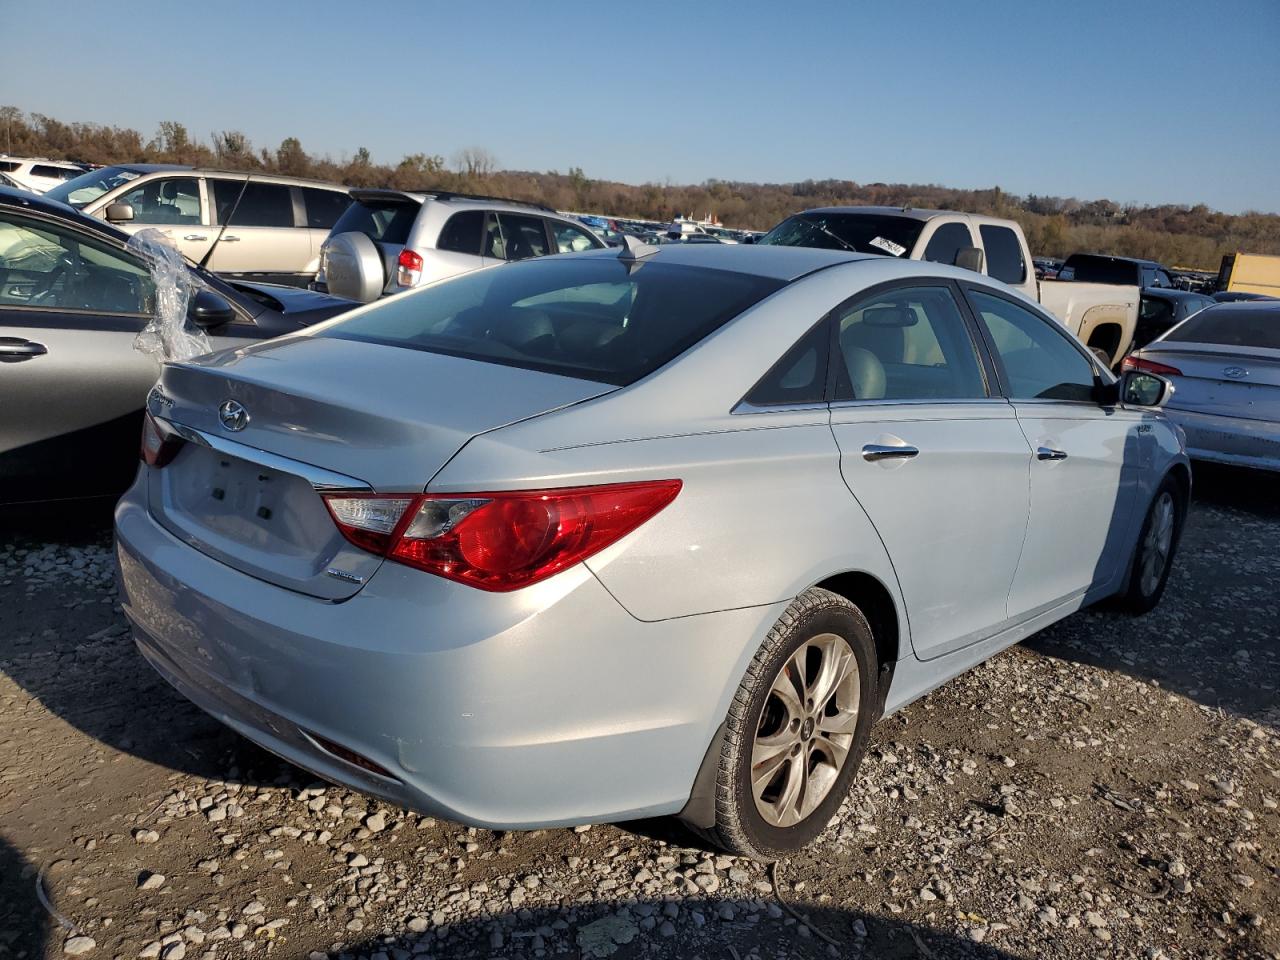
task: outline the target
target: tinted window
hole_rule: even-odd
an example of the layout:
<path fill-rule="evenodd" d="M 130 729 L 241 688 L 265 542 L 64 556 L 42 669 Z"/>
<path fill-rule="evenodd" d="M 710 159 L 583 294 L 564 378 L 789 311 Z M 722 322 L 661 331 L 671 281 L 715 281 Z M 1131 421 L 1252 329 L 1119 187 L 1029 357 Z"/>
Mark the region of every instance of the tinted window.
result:
<path fill-rule="evenodd" d="M 481 242 L 484 226 L 485 212 L 478 210 L 455 213 L 446 223 L 436 244 L 437 249 L 479 256 L 481 251 Z"/>
<path fill-rule="evenodd" d="M 151 311 L 154 289 L 149 272 L 142 264 L 118 250 L 63 227 L 6 214 L 0 218 L 0 307 L 38 308 L 85 311 L 113 314 L 145 314 Z"/>
<path fill-rule="evenodd" d="M 831 335 L 830 324 L 825 321 L 818 324 L 799 340 L 750 392 L 746 399 L 750 403 L 760 406 L 803 403 L 821 403 L 825 398 L 825 386 Z"/>
<path fill-rule="evenodd" d="M 1141 278 L 1140 270 L 1133 263 L 1108 257 L 1092 255 L 1072 255 L 1065 263 L 1063 279 L 1069 279 L 1079 282 L 1088 282 L 1119 285 L 1138 285 Z"/>
<path fill-rule="evenodd" d="M 30 171 L 31 175 L 46 178 L 55 178 L 63 181 L 67 181 L 75 178 L 81 175 L 83 171 L 76 169 L 67 168 L 44 165 L 34 165 Z"/>
<path fill-rule="evenodd" d="M 1092 365 L 1055 321 L 1044 318 L 1007 300 L 971 290 L 968 297 L 991 336 L 996 351 L 1005 368 L 1011 399 L 1048 399 L 1092 402 L 1095 379 Z"/>
<path fill-rule="evenodd" d="M 963 399 L 983 398 L 987 395 L 975 348 L 951 289 L 942 286 L 899 288 L 858 301 L 839 313 L 838 345 L 848 380 L 837 390 L 837 398 L 870 400 Z"/>
<path fill-rule="evenodd" d="M 233 226 L 294 227 L 293 201 L 290 188 L 285 185 L 256 182 L 251 180 L 246 183 L 235 180 L 210 180 L 213 190 L 218 222 Z M 240 197 L 242 185 L 244 192 Z"/>
<path fill-rule="evenodd" d="M 191 177 L 174 177 L 150 180 L 116 198 L 116 202 L 121 202 L 131 205 L 134 211 L 134 224 L 180 224 L 193 225 L 201 223 L 201 204 L 198 181 Z"/>
<path fill-rule="evenodd" d="M 7 172 L 11 172 L 17 170 L 20 165 L 18 162 L 12 161 L 0 161 L 0 171 Z"/>
<path fill-rule="evenodd" d="M 309 228 L 327 230 L 331 229 L 345 211 L 351 200 L 345 193 L 338 191 L 303 187 L 302 193 L 307 215 L 307 224 Z"/>
<path fill-rule="evenodd" d="M 317 335 L 375 342 L 550 372 L 619 385 L 630 383 L 658 368 L 782 285 L 781 281 L 739 273 L 652 262 L 635 271 L 613 258 L 549 258 L 491 270 L 477 271 L 419 291 L 390 298 L 362 314 L 340 322 Z"/>
<path fill-rule="evenodd" d="M 987 271 L 988 275 L 1003 282 L 1015 285 L 1022 283 L 1026 277 L 1026 267 L 1023 257 L 1021 244 L 1016 233 L 1010 228 L 982 224 L 979 228 L 985 250 Z"/>
<path fill-rule="evenodd" d="M 539 217 L 504 213 L 498 214 L 490 213 L 488 219 L 484 247 L 484 255 L 492 258 L 513 261 L 546 255 L 548 251 L 544 221 Z"/>
<path fill-rule="evenodd" d="M 601 244 L 585 231 L 562 221 L 548 220 L 557 249 L 558 253 L 577 252 L 598 248 Z"/>
<path fill-rule="evenodd" d="M 1164 336 L 1165 341 L 1199 343 L 1271 349 L 1280 349 L 1280 309 L 1267 305 L 1242 305 L 1219 306 L 1199 312 Z"/>
<path fill-rule="evenodd" d="M 955 265 L 957 252 L 962 248 L 974 245 L 967 225 L 953 222 L 941 225 L 929 241 L 924 253 L 923 260 L 951 265 Z"/>
<path fill-rule="evenodd" d="M 911 218 L 873 214 L 831 213 L 804 213 L 788 218 L 769 232 L 756 243 L 770 245 L 812 247 L 849 250 L 862 253 L 905 257 L 909 255 L 923 229 L 924 222 Z"/>
<path fill-rule="evenodd" d="M 411 229 L 421 206 L 417 201 L 391 202 L 381 203 L 373 200 L 363 201 L 353 200 L 331 230 L 333 234 L 352 232 L 363 233 L 378 242 L 403 245 L 407 240 Z"/>

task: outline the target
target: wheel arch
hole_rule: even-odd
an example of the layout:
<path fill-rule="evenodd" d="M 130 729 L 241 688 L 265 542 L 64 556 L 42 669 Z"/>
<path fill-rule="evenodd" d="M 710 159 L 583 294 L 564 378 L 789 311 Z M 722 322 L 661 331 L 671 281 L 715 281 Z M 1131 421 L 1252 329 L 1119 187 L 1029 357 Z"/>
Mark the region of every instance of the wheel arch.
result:
<path fill-rule="evenodd" d="M 881 669 L 898 661 L 902 655 L 901 647 L 903 631 L 898 606 L 893 595 L 882 581 L 874 575 L 861 571 L 848 571 L 832 575 L 813 584 L 812 587 L 826 590 L 841 596 L 859 608 L 867 619 L 871 628 Z"/>

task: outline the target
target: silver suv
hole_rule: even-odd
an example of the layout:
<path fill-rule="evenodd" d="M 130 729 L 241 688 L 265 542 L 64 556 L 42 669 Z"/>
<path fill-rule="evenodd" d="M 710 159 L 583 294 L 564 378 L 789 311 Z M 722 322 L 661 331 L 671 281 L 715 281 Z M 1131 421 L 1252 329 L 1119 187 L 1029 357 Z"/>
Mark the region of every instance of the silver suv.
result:
<path fill-rule="evenodd" d="M 352 189 L 350 206 L 336 223 L 322 249 L 320 270 L 312 287 L 363 303 L 490 265 L 551 254 L 583 251 L 606 246 L 602 240 L 581 224 L 571 220 L 542 205 L 501 198 L 446 192 L 414 193 L 380 189 Z"/>

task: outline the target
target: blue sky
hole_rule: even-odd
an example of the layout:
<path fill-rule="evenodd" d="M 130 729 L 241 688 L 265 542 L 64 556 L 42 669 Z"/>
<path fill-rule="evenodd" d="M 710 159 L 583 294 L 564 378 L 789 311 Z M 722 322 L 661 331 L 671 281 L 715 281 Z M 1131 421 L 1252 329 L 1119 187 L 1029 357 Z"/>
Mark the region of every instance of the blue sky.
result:
<path fill-rule="evenodd" d="M 223 2 L 199 6 L 128 0 L 107 5 L 66 0 L 55 5 L 0 0 L 6 43 L 0 102 L 58 117 L 133 126 L 150 135 L 162 119 L 178 119 L 202 139 L 212 130 L 241 129 L 260 147 L 296 135 L 308 151 L 339 156 L 363 145 L 384 163 L 416 151 L 450 156 L 464 146 L 484 146 L 507 168 L 545 170 L 581 166 L 588 176 L 632 182 L 781 181 L 834 177 L 864 182 L 917 182 L 1146 203 L 1206 203 L 1218 209 L 1280 211 L 1280 4 L 1275 0 L 1056 2 L 756 2 L 506 3 Z"/>

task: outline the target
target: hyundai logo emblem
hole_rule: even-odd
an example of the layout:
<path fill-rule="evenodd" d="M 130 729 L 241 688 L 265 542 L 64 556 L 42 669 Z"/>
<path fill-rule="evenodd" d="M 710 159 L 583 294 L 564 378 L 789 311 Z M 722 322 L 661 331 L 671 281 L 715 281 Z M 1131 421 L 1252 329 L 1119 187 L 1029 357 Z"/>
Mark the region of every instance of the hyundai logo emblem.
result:
<path fill-rule="evenodd" d="M 1248 375 L 1248 370 L 1240 366 L 1229 366 L 1223 369 L 1223 373 L 1226 377 L 1234 379 L 1242 378 Z"/>
<path fill-rule="evenodd" d="M 237 401 L 229 399 L 221 404 L 218 409 L 218 416 L 221 424 L 225 429 L 235 432 L 243 430 L 247 425 L 250 419 L 249 413 L 243 405 Z"/>

